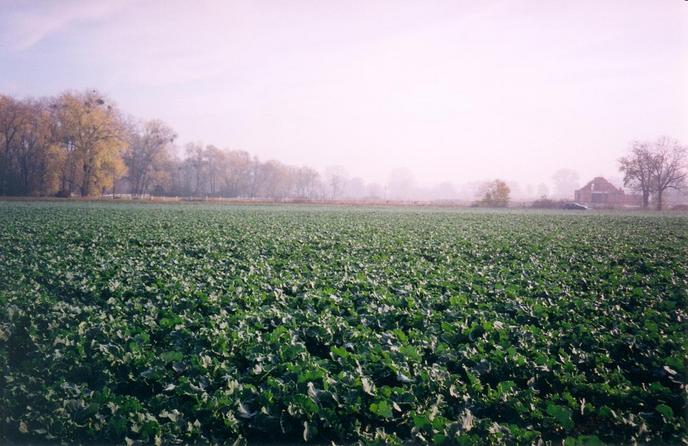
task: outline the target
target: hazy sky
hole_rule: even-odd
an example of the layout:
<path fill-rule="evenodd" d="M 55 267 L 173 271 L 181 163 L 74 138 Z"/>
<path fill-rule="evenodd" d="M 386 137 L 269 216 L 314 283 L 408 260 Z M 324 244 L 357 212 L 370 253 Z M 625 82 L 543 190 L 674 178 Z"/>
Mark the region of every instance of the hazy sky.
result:
<path fill-rule="evenodd" d="M 194 140 L 250 151 L 262 158 L 318 167 L 338 165 L 368 180 L 385 181 L 392 168 L 409 167 L 422 185 L 447 180 L 458 183 L 497 177 L 535 184 L 549 181 L 555 170 L 566 166 L 579 172 L 583 181 L 597 174 L 617 175 L 616 162 L 632 140 L 670 135 L 688 144 L 688 2 L 680 0 L 555 1 L 259 1 L 69 1 L 0 0 L 0 92 L 22 97 L 52 95 L 66 89 L 99 88 L 135 117 L 162 119 L 176 129 L 182 142 Z"/>

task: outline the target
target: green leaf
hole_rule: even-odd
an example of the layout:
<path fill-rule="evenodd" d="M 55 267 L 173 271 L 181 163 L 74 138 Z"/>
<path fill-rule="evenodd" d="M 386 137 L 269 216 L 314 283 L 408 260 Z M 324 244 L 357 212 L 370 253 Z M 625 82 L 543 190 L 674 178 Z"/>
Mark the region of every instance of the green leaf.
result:
<path fill-rule="evenodd" d="M 415 347 L 411 345 L 405 345 L 401 347 L 400 347 L 399 351 L 410 360 L 414 362 L 419 362 L 422 358 Z"/>
<path fill-rule="evenodd" d="M 413 417 L 414 426 L 419 429 L 422 429 L 431 424 L 430 420 L 427 416 L 418 414 L 414 414 Z"/>
<path fill-rule="evenodd" d="M 673 409 L 669 406 L 665 404 L 660 404 L 656 406 L 655 410 L 668 420 L 672 420 L 674 416 Z"/>
<path fill-rule="evenodd" d="M 162 353 L 161 358 L 164 362 L 176 362 L 181 361 L 184 357 L 183 353 L 176 351 L 170 351 Z"/>
<path fill-rule="evenodd" d="M 385 400 L 381 400 L 371 404 L 369 408 L 371 412 L 382 417 L 387 418 L 392 418 L 393 414 L 391 405 Z"/>
<path fill-rule="evenodd" d="M 330 350 L 334 356 L 337 356 L 345 359 L 350 356 L 350 353 L 345 349 L 340 347 L 334 346 L 332 346 Z"/>
<path fill-rule="evenodd" d="M 555 404 L 549 403 L 546 410 L 547 414 L 555 418 L 559 424 L 568 430 L 572 429 L 574 427 L 574 423 L 572 419 L 572 412 L 569 408 Z"/>

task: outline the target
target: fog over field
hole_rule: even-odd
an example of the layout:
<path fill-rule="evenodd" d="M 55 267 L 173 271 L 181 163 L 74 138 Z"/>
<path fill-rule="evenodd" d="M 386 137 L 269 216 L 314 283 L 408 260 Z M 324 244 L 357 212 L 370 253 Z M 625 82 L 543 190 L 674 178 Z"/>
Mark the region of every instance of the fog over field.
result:
<path fill-rule="evenodd" d="M 688 3 L 680 1 L 536 1 L 332 2 L 310 1 L 198 1 L 191 7 L 185 1 L 28 1 L 4 0 L 0 17 L 0 93 L 17 98 L 55 96 L 67 91 L 99 90 L 127 114 L 143 119 L 160 119 L 176 131 L 175 151 L 184 158 L 188 141 L 248 152 L 264 161 L 273 159 L 294 166 L 311 166 L 325 178 L 329 172 L 340 172 L 364 191 L 358 195 L 392 198 L 473 198 L 481 182 L 499 177 L 511 185 L 512 197 L 566 196 L 596 176 L 604 176 L 617 186 L 623 185 L 617 162 L 634 140 L 653 140 L 664 135 L 688 142 Z M 579 181 L 560 192 L 552 176 L 562 168 L 575 172 Z"/>

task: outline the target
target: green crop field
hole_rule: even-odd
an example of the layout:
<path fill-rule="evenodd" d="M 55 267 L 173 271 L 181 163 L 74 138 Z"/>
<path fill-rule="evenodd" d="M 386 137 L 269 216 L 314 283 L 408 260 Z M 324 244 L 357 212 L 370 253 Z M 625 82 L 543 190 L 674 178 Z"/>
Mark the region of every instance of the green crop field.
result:
<path fill-rule="evenodd" d="M 89 204 L 0 202 L 0 442 L 137 443 L 165 444 L 199 442 L 337 443 L 528 444 L 542 440 L 570 444 L 680 443 L 686 440 L 686 360 L 688 345 L 688 216 L 643 214 L 491 212 L 466 210 L 317 207 Z"/>

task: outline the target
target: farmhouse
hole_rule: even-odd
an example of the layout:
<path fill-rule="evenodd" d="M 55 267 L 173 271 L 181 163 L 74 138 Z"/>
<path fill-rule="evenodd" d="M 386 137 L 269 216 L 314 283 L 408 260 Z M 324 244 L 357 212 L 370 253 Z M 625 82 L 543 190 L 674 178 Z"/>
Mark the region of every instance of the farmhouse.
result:
<path fill-rule="evenodd" d="M 593 207 L 602 207 L 606 208 L 613 207 L 636 206 L 641 204 L 641 197 L 635 194 L 626 195 L 622 188 L 618 188 L 602 177 L 596 177 L 580 189 L 575 191 L 574 196 L 574 201 Z"/>

